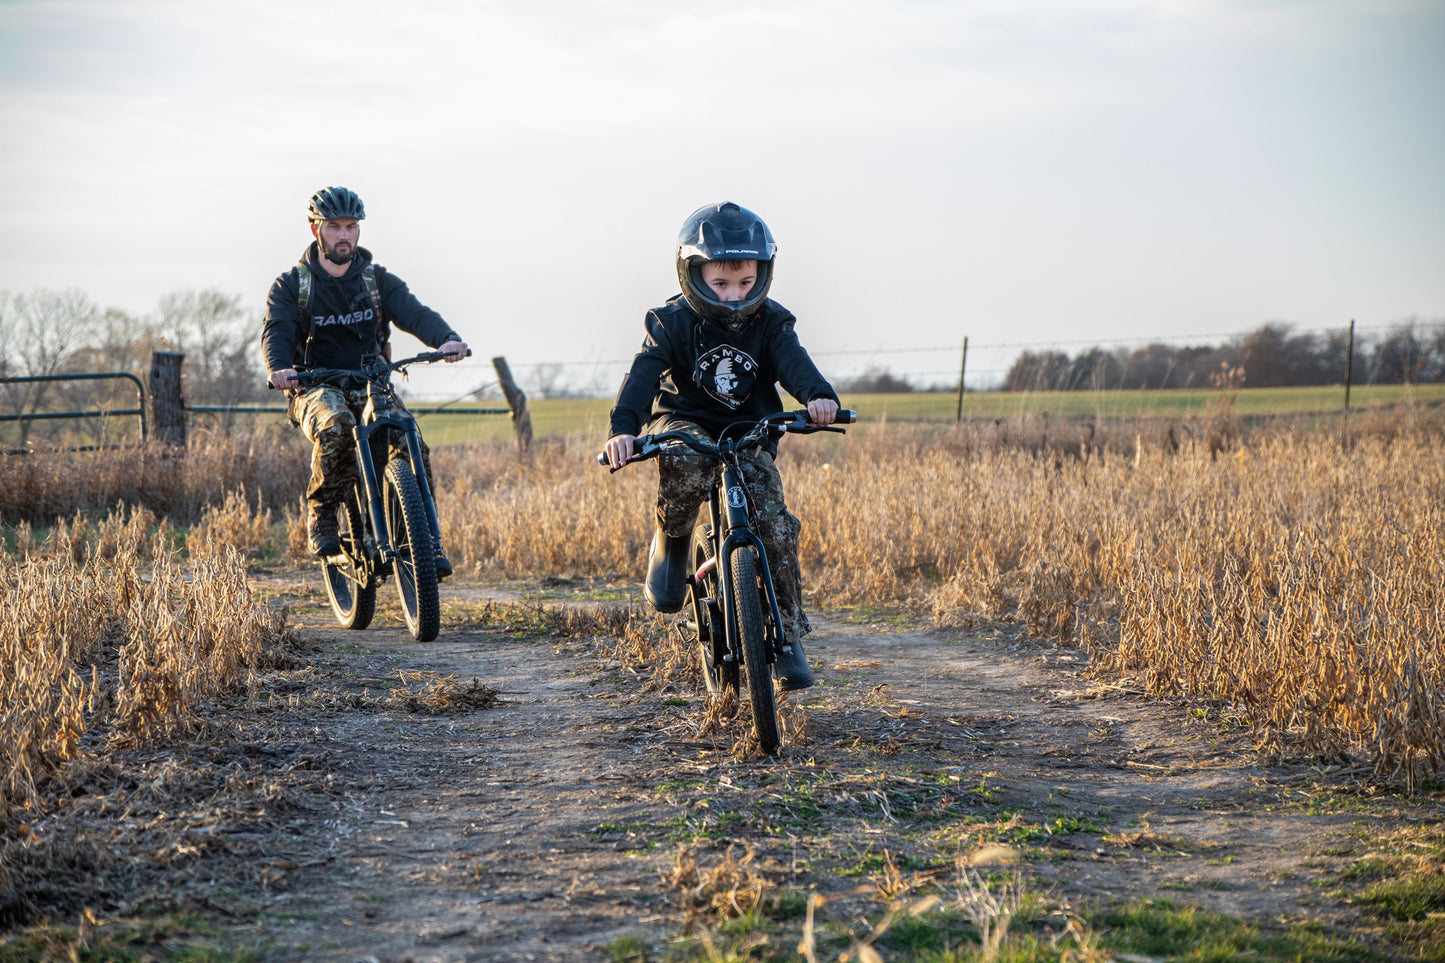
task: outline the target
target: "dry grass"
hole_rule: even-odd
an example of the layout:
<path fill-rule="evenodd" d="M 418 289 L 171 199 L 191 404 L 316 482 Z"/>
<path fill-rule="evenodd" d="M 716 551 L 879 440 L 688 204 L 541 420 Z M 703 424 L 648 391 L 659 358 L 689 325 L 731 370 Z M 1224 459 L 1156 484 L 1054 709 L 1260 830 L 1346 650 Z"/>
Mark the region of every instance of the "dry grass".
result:
<path fill-rule="evenodd" d="M 309 447 L 290 429 L 275 425 L 229 434 L 192 431 L 189 447 L 179 451 L 156 442 L 101 452 L 37 453 L 21 456 L 0 456 L 0 523 L 45 524 L 58 517 L 101 512 L 118 503 L 144 507 L 179 524 L 196 521 L 207 507 L 220 503 L 228 493 L 244 490 L 272 511 L 291 506 L 309 475 Z"/>
<path fill-rule="evenodd" d="M 198 521 L 186 535 L 186 550 L 192 558 L 207 556 L 233 549 L 250 558 L 260 558 L 273 546 L 274 526 L 272 509 L 266 508 L 258 493 L 254 510 L 249 503 L 244 488 L 226 494 L 221 504 L 204 508 Z"/>
<path fill-rule="evenodd" d="M 390 707 L 404 711 L 430 715 L 441 715 L 495 707 L 500 701 L 500 691 L 475 679 L 460 684 L 454 675 L 445 675 L 432 671 L 413 671 L 397 670 L 402 681 L 409 684 L 391 690 L 388 701 Z"/>
<path fill-rule="evenodd" d="M 158 740 L 186 726 L 195 703 L 243 681 L 252 669 L 266 664 L 274 647 L 286 638 L 284 621 L 255 602 L 247 585 L 244 562 L 234 550 L 208 555 L 186 570 L 164 539 L 153 534 L 151 517 L 145 511 L 118 512 L 94 526 L 82 520 L 57 524 L 44 546 L 22 538 L 24 552 L 0 554 L 0 705 L 7 707 L 0 719 L 0 828 L 38 804 L 37 784 L 97 744 L 92 733 L 118 746 Z"/>
<path fill-rule="evenodd" d="M 802 552 L 809 581 L 831 603 L 898 602 L 928 608 L 942 625 L 1001 618 L 1022 622 L 1031 633 L 1083 644 L 1094 651 L 1096 675 L 1137 677 L 1154 692 L 1221 701 L 1251 722 L 1265 750 L 1335 758 L 1362 755 L 1372 760 L 1380 776 L 1409 783 L 1441 768 L 1445 685 L 1442 560 L 1445 556 L 1445 464 L 1438 429 L 1418 429 L 1360 440 L 1346 451 L 1329 435 L 1258 437 L 1223 454 L 1206 447 L 1137 451 L 1131 458 L 1103 452 L 1085 459 L 1038 458 L 1022 450 L 983 452 L 943 441 L 903 453 L 875 450 L 827 465 L 805 464 L 789 473 L 792 510 L 806 520 Z"/>
<path fill-rule="evenodd" d="M 758 910 L 776 886 L 755 864 L 757 854 L 751 844 L 745 842 L 740 845 L 730 842 L 721 858 L 708 860 L 704 854 L 709 843 L 680 844 L 672 869 L 662 876 L 659 886 L 663 891 L 678 893 L 688 914 L 690 930 L 699 917 L 736 919 Z"/>
<path fill-rule="evenodd" d="M 1439 416 L 1408 405 L 1355 417 L 1347 436 L 1286 422 L 1244 432 L 1231 413 L 1234 387 L 1226 382 L 1208 415 L 1190 422 L 1135 422 L 1083 427 L 1034 419 L 951 429 L 866 424 L 850 436 L 788 440 L 781 459 L 792 511 L 805 521 L 800 553 L 815 605 L 890 604 L 928 613 L 942 625 L 1011 619 L 1034 634 L 1091 649 L 1098 678 L 1131 680 L 1161 694 L 1217 701 L 1251 724 L 1266 753 L 1369 760 L 1381 778 L 1411 784 L 1445 766 L 1444 625 L 1445 473 Z M 121 527 L 158 526 L 140 556 L 160 557 L 175 518 L 196 523 L 185 539 L 193 557 L 228 551 L 285 556 L 301 537 L 295 499 L 305 476 L 305 450 L 290 437 L 261 433 L 201 440 L 181 458 L 151 448 L 119 453 L 81 469 L 78 455 L 0 460 L 0 515 L 15 521 L 57 521 L 45 544 L 76 562 L 120 538 Z M 594 464 L 595 439 L 543 440 L 524 461 L 505 443 L 435 452 L 445 544 L 460 573 L 476 576 L 641 577 L 655 494 L 655 469 L 648 464 L 611 475 Z M 652 690 L 698 686 L 696 655 L 664 624 L 617 606 L 547 617 L 563 635 L 595 634 L 615 640 L 608 655 L 643 676 Z M 93 523 L 76 510 L 119 501 L 143 507 Z M 17 553 L 36 540 L 23 522 L 11 530 Z"/>
<path fill-rule="evenodd" d="M 445 544 L 460 572 L 509 576 L 533 574 L 582 575 L 640 571 L 640 559 L 651 533 L 646 523 L 655 494 L 655 471 L 631 469 L 611 475 L 591 461 L 596 445 L 579 439 L 549 439 L 535 447 L 531 460 L 521 463 L 505 445 L 439 453 L 433 464 L 442 486 L 437 505 Z"/>

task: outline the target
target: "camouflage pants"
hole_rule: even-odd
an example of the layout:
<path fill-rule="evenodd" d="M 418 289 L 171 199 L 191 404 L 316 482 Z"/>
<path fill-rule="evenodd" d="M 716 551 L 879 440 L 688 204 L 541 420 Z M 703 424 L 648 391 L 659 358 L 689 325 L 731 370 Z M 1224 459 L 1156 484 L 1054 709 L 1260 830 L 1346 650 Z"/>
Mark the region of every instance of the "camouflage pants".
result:
<path fill-rule="evenodd" d="M 353 430 L 358 423 L 358 413 L 364 409 L 367 399 L 366 390 L 343 390 L 329 385 L 306 391 L 294 400 L 293 411 L 303 433 L 313 444 L 312 471 L 306 494 L 309 508 L 314 512 L 334 509 L 356 485 L 358 477 Z M 420 445 L 427 479 L 435 498 L 435 486 L 430 464 L 428 447 L 424 441 Z M 376 411 L 379 418 L 393 412 L 405 412 L 405 408 L 398 400 L 395 407 Z"/>
<path fill-rule="evenodd" d="M 802 580 L 797 547 L 802 523 L 786 509 L 781 477 L 771 455 L 753 450 L 739 457 L 744 484 L 752 499 L 755 510 L 752 516 L 754 530 L 764 546 L 783 624 L 781 628 L 786 640 L 800 642 L 812 629 L 803 605 Z M 700 507 L 714 487 L 719 462 L 686 450 L 685 454 L 670 453 L 659 458 L 659 484 L 656 513 L 657 521 L 667 535 L 676 537 L 690 534 Z M 681 419 L 662 417 L 648 424 L 643 432 L 681 431 L 708 442 L 714 441 L 699 425 Z"/>

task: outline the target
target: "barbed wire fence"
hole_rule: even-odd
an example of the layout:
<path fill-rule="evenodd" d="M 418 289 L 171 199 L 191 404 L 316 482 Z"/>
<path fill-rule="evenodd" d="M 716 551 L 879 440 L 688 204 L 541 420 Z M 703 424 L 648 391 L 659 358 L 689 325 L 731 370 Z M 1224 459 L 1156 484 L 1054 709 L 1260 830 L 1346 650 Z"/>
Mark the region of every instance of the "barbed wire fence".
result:
<path fill-rule="evenodd" d="M 1072 356 L 1095 349 L 1108 352 L 1157 346 L 1172 348 L 1214 348 L 1240 344 L 1266 327 L 1257 326 L 1247 330 L 1221 333 L 1188 333 L 1108 338 L 1081 338 L 1048 340 L 968 339 L 962 333 L 955 344 L 887 345 L 831 348 L 826 343 L 809 345 L 809 353 L 828 378 L 840 386 L 867 376 L 885 375 L 915 391 L 958 391 L 961 371 L 967 392 L 999 390 L 1021 353 L 1063 353 Z M 520 384 L 534 398 L 588 398 L 611 397 L 631 364 L 632 356 L 595 359 L 518 360 L 511 363 Z M 1445 319 L 1353 325 L 1356 352 L 1369 340 L 1407 330 L 1439 336 L 1445 342 Z M 1337 326 L 1310 328 L 1280 323 L 1272 327 L 1287 331 L 1289 338 L 1343 336 L 1352 329 L 1350 321 Z M 446 396 L 449 401 L 488 400 L 500 397 L 498 382 L 488 379 Z M 1370 383 L 1369 372 L 1356 369 L 1353 380 L 1358 384 Z"/>

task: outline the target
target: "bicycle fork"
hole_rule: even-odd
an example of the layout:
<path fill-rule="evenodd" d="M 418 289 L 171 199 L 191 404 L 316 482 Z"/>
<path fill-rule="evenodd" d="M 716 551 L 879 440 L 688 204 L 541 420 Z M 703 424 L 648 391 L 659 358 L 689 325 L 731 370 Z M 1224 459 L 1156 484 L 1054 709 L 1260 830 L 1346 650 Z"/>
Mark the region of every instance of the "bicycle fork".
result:
<path fill-rule="evenodd" d="M 715 547 L 714 561 L 718 566 L 719 594 L 726 598 L 724 625 L 726 648 L 725 661 L 738 661 L 742 646 L 738 628 L 732 581 L 732 552 L 750 546 L 755 549 L 766 603 L 771 617 L 764 629 L 769 665 L 775 663 L 777 653 L 790 650 L 780 636 L 781 618 L 765 549 L 761 540 L 751 528 L 747 497 L 740 474 L 731 464 L 724 463 L 722 482 L 711 491 L 708 505 Z M 723 496 L 727 499 L 725 513 L 721 502 Z"/>
<path fill-rule="evenodd" d="M 419 436 L 414 427 L 390 418 L 381 418 L 364 425 L 358 424 L 353 430 L 359 469 L 368 495 L 367 499 L 378 549 L 384 564 L 392 562 L 397 554 L 390 540 L 374 453 L 370 447 L 372 435 L 381 429 L 389 428 L 399 431 L 407 440 L 407 459 L 418 482 L 434 548 L 440 545 L 440 532 L 434 501 L 431 495 L 430 482 L 421 453 Z"/>

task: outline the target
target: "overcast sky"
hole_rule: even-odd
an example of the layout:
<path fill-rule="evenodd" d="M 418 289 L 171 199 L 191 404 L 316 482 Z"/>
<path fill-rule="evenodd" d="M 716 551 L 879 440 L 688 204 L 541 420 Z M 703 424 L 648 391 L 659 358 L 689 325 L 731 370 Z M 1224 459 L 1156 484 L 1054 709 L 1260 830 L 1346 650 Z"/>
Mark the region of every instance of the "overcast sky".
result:
<path fill-rule="evenodd" d="M 962 337 L 970 337 L 970 372 L 1005 366 L 1021 344 L 1081 346 L 1113 339 L 1229 335 L 1275 320 L 1310 329 L 1445 319 L 1445 6 L 1421 0 L 980 0 L 771 0 L 698 5 L 659 0 L 328 2 L 297 0 L 0 0 L 0 290 L 80 287 L 101 304 L 144 314 L 171 290 L 211 288 L 242 295 L 259 319 L 270 283 L 310 242 L 303 211 L 310 193 L 328 183 L 355 188 L 368 205 L 361 243 L 467 337 L 481 358 L 504 353 L 520 368 L 535 362 L 618 362 L 637 350 L 643 312 L 676 292 L 673 256 L 677 227 L 694 207 L 728 198 L 768 220 L 781 247 L 773 295 L 799 316 L 799 333 L 826 372 L 839 377 L 879 362 L 925 382 L 951 377 Z M 572 377 L 615 386 L 621 364 L 569 367 Z M 447 380 L 484 376 L 483 361 Z"/>

